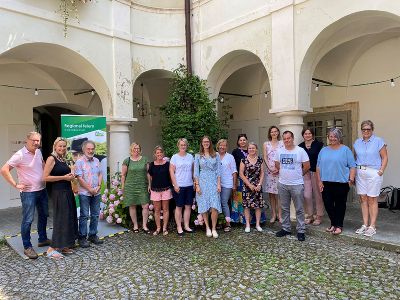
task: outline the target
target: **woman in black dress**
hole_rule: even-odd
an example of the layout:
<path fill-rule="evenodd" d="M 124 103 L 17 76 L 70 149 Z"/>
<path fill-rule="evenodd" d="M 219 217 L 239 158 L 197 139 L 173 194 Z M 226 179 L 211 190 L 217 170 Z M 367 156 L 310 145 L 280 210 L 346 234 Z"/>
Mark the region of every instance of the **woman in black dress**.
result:
<path fill-rule="evenodd" d="M 77 211 L 74 196 L 72 189 L 71 182 L 74 178 L 74 174 L 72 172 L 65 159 L 67 148 L 67 143 L 65 139 L 58 137 L 53 144 L 53 152 L 47 159 L 44 169 L 43 180 L 52 183 L 52 187 L 51 198 L 53 202 L 53 229 L 52 242 L 47 252 L 47 257 L 55 259 L 63 258 L 63 254 L 70 254 L 74 252 L 69 248 L 74 247 L 78 234 Z"/>

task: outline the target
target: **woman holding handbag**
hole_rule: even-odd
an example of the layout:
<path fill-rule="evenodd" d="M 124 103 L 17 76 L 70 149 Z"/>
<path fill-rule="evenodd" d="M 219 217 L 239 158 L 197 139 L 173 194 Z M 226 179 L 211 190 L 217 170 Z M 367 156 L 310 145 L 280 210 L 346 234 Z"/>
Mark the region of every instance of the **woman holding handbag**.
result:
<path fill-rule="evenodd" d="M 137 205 L 141 205 L 142 209 L 142 228 L 145 233 L 150 233 L 147 224 L 149 213 L 149 191 L 150 189 L 148 183 L 148 162 L 147 158 L 141 155 L 141 146 L 137 143 L 133 142 L 130 147 L 130 157 L 126 158 L 123 162 L 121 173 L 122 188 L 124 192 L 124 198 L 123 202 L 125 207 L 129 207 L 129 211 L 133 226 L 133 232 L 138 233 L 139 229 L 137 217 Z"/>

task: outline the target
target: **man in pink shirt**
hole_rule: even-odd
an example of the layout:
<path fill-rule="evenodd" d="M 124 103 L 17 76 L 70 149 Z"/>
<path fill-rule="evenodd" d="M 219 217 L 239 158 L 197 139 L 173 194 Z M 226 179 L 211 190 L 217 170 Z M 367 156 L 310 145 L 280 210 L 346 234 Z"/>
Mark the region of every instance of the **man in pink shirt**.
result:
<path fill-rule="evenodd" d="M 32 221 L 34 219 L 35 205 L 38 212 L 38 230 L 39 240 L 38 247 L 49 246 L 51 241 L 47 238 L 46 229 L 48 213 L 48 198 L 43 179 L 43 171 L 44 163 L 41 151 L 39 150 L 41 139 L 41 135 L 35 131 L 28 133 L 25 146 L 14 154 L 1 169 L 1 173 L 8 183 L 20 191 L 20 195 L 22 206 L 22 216 L 21 233 L 24 249 L 24 254 L 31 259 L 39 257 L 32 247 L 30 234 Z M 10 172 L 14 167 L 17 171 L 18 181 L 15 181 Z"/>

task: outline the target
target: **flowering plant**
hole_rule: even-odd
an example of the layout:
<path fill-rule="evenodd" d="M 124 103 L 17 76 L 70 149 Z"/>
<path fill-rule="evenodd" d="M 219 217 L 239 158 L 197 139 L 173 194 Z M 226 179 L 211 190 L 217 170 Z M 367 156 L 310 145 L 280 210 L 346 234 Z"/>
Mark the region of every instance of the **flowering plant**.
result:
<path fill-rule="evenodd" d="M 105 219 L 108 223 L 113 224 L 118 224 L 124 227 L 128 228 L 130 224 L 129 208 L 123 206 L 123 193 L 121 179 L 121 175 L 119 171 L 111 178 L 111 184 L 110 189 L 105 189 L 101 197 L 101 201 L 105 204 L 105 208 L 100 214 L 100 219 Z"/>

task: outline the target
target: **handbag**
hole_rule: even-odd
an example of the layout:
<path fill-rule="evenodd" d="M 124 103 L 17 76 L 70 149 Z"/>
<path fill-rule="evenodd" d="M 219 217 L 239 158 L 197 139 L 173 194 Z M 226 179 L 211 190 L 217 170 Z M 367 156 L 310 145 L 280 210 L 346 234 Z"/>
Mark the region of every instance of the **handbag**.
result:
<path fill-rule="evenodd" d="M 393 187 L 392 186 L 389 186 L 381 188 L 380 193 L 377 199 L 378 204 L 378 208 L 388 208 L 390 203 L 391 197 L 393 191 Z"/>
<path fill-rule="evenodd" d="M 393 189 L 390 200 L 389 205 L 389 210 L 400 210 L 400 190 L 399 188 L 393 187 Z"/>

